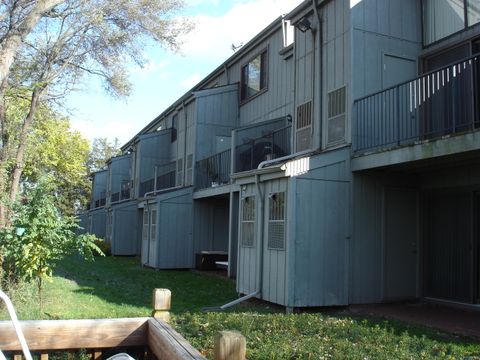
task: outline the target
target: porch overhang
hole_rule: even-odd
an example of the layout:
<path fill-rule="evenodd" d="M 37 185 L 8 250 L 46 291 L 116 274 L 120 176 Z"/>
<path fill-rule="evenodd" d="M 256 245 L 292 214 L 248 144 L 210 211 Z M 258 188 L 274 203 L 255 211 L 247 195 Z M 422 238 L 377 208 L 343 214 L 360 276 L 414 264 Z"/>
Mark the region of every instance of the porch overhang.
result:
<path fill-rule="evenodd" d="M 453 135 L 434 140 L 420 142 L 409 146 L 388 150 L 381 150 L 377 152 L 369 153 L 351 158 L 352 172 L 385 167 L 436 158 L 480 150 L 480 132 L 476 131 L 468 133 Z"/>

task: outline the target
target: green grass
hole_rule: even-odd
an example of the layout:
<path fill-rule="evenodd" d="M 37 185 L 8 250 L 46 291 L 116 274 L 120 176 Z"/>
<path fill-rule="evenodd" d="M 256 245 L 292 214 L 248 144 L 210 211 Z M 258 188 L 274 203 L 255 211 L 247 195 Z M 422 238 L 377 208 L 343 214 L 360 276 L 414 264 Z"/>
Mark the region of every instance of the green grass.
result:
<path fill-rule="evenodd" d="M 257 302 L 243 304 L 231 311 L 223 313 L 201 313 L 201 307 L 220 305 L 236 298 L 235 286 L 232 281 L 187 271 L 157 271 L 142 268 L 134 258 L 99 258 L 93 263 L 87 263 L 77 258 L 70 258 L 60 263 L 52 282 L 45 285 L 44 298 L 44 311 L 40 312 L 34 286 L 23 286 L 15 292 L 14 300 L 20 319 L 60 319 L 150 316 L 152 288 L 169 288 L 172 292 L 172 325 L 208 357 L 212 357 L 214 335 L 221 330 L 238 330 L 247 337 L 247 358 L 255 359 L 461 359 L 480 355 L 480 344 L 461 338 L 455 337 L 432 330 L 393 321 L 360 317 L 349 317 L 340 312 L 318 313 L 307 313 L 288 315 L 279 312 L 277 308 L 261 305 Z M 0 310 L 0 318 L 7 318 L 5 312 Z"/>

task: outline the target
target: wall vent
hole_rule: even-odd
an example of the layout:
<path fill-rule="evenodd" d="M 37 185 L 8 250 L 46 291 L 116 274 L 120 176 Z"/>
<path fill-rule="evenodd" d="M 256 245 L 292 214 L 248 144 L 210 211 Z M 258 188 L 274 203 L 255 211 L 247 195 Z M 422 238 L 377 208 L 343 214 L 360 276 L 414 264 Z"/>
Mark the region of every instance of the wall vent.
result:
<path fill-rule="evenodd" d="M 285 192 L 280 192 L 271 194 L 269 198 L 269 210 L 268 233 L 268 248 L 276 250 L 285 250 Z"/>
<path fill-rule="evenodd" d="M 328 108 L 327 131 L 327 145 L 333 145 L 344 141 L 345 137 L 346 108 L 346 88 L 345 86 L 341 88 L 333 91 L 328 94 Z"/>
<path fill-rule="evenodd" d="M 296 139 L 296 151 L 301 151 L 309 149 L 312 147 L 312 100 L 298 106 L 296 112 L 296 125 L 295 129 Z"/>

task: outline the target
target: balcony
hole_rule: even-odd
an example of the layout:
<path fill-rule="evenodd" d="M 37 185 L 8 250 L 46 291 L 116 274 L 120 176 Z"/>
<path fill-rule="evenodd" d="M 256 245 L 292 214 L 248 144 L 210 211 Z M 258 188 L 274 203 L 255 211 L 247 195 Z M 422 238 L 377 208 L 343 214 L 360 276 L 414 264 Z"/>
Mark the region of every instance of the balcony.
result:
<path fill-rule="evenodd" d="M 156 175 L 156 181 L 154 185 L 156 191 L 170 188 L 175 187 L 176 183 L 176 162 L 172 162 L 164 165 L 157 166 L 155 171 Z"/>
<path fill-rule="evenodd" d="M 195 185 L 197 189 L 203 189 L 211 187 L 215 187 L 227 184 L 230 182 L 231 163 L 231 149 L 229 149 L 209 157 L 196 162 L 195 173 Z"/>
<path fill-rule="evenodd" d="M 104 191 L 103 190 L 100 194 L 100 198 L 96 199 L 94 202 L 94 208 L 97 208 L 105 206 L 106 202 L 106 192 Z"/>
<path fill-rule="evenodd" d="M 235 165 L 234 172 L 236 173 L 256 169 L 260 163 L 267 160 L 271 160 L 291 154 L 291 125 L 290 125 L 279 128 L 261 128 L 257 129 L 257 132 L 261 132 L 261 136 L 253 138 L 243 138 L 243 143 L 235 147 L 234 155 L 235 159 Z M 242 131 L 241 128 L 236 136 L 238 138 Z"/>
<path fill-rule="evenodd" d="M 130 181 L 122 181 L 121 188 L 121 190 L 112 194 L 110 200 L 111 203 L 114 203 L 126 200 L 129 200 L 131 195 L 130 186 Z"/>
<path fill-rule="evenodd" d="M 469 132 L 478 128 L 480 124 L 479 117 L 480 55 L 476 55 L 459 62 L 425 74 L 419 77 L 354 101 L 353 115 L 354 121 L 353 150 L 355 155 L 362 155 L 421 143 Z"/>

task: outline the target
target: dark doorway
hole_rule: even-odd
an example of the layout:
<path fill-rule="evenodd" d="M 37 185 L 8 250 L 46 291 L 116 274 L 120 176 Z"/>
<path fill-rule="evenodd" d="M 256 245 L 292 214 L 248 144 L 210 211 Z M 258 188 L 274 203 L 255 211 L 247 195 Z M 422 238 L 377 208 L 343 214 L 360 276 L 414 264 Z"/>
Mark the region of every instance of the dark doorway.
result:
<path fill-rule="evenodd" d="M 425 218 L 424 275 L 424 295 L 428 297 L 466 303 L 478 303 L 478 233 L 477 229 L 480 218 L 478 214 L 478 197 L 472 191 L 451 191 L 443 190 L 428 194 L 425 198 Z"/>

